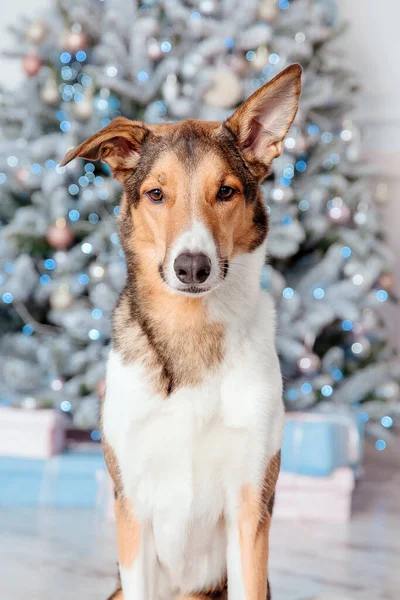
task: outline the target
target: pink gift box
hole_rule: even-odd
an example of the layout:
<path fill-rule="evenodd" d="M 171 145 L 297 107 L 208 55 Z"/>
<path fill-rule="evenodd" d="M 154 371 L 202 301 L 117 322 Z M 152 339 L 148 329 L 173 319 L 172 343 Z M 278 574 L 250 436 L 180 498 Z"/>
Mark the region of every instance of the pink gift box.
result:
<path fill-rule="evenodd" d="M 278 519 L 341 522 L 349 521 L 351 510 L 351 502 L 355 481 L 354 473 L 351 468 L 345 467 L 336 470 L 328 477 L 316 477 L 300 475 L 281 471 L 277 485 L 273 517 Z M 113 486 L 110 478 L 105 470 L 99 470 L 96 474 L 98 488 L 97 499 L 97 507 L 103 517 L 114 519 L 114 499 Z"/>
<path fill-rule="evenodd" d="M 354 471 L 350 468 L 344 467 L 335 470 L 332 474 L 326 477 L 315 477 L 284 472 L 281 471 L 277 484 L 274 511 L 274 517 L 283 519 L 340 522 L 345 522 L 350 519 L 352 494 L 355 483 Z"/>
<path fill-rule="evenodd" d="M 65 448 L 65 419 L 61 412 L 51 409 L 41 409 L 33 410 L 9 407 L 0 407 L 0 456 L 6 456 L 44 459 L 59 454 Z"/>

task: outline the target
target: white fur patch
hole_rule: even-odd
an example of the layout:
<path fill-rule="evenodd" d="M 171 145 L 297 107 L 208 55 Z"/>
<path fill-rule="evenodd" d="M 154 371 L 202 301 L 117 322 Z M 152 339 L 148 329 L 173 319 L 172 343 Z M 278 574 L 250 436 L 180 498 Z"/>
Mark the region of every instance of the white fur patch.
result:
<path fill-rule="evenodd" d="M 179 389 L 167 399 L 153 394 L 144 367 L 137 364 L 124 365 L 115 350 L 110 351 L 107 374 L 107 390 L 104 408 L 104 436 L 115 452 L 120 467 L 124 492 L 133 504 L 136 518 L 146 527 L 151 527 L 159 574 L 153 578 L 157 583 L 154 600 L 171 599 L 172 593 L 185 594 L 217 584 L 227 572 L 235 593 L 229 595 L 232 600 L 244 600 L 243 582 L 239 573 L 240 555 L 237 532 L 228 528 L 237 522 L 241 486 L 249 484 L 260 490 L 267 464 L 281 447 L 284 422 L 280 368 L 274 345 L 275 316 L 272 300 L 259 289 L 259 274 L 265 250 L 263 246 L 255 252 L 235 258 L 226 281 L 205 299 L 210 314 L 224 323 L 226 330 L 226 346 L 224 362 L 199 387 Z M 124 600 L 143 600 L 139 592 L 143 570 L 138 567 L 122 575 L 132 593 L 124 596 Z M 201 239 L 201 227 L 199 237 L 182 237 L 173 252 L 198 249 L 193 239 Z"/>

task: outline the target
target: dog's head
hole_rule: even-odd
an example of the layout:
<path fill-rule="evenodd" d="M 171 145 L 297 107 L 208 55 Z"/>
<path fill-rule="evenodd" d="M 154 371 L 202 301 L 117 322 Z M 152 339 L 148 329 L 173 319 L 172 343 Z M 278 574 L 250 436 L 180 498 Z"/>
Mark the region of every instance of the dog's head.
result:
<path fill-rule="evenodd" d="M 223 123 L 195 121 L 154 125 L 150 126 L 121 117 L 115 119 L 98 133 L 67 153 L 61 165 L 79 156 L 91 160 L 100 159 L 108 163 L 115 177 L 123 184 L 125 192 L 120 213 L 120 236 L 127 258 L 134 257 L 136 267 L 139 262 L 143 270 L 151 266 L 170 291 L 192 295 L 207 293 L 225 279 L 231 259 L 239 254 L 252 252 L 264 241 L 268 227 L 267 217 L 259 190 L 259 184 L 267 175 L 269 166 L 274 158 L 280 155 L 284 138 L 294 119 L 297 110 L 301 86 L 301 67 L 292 64 L 270 82 L 259 89 Z"/>

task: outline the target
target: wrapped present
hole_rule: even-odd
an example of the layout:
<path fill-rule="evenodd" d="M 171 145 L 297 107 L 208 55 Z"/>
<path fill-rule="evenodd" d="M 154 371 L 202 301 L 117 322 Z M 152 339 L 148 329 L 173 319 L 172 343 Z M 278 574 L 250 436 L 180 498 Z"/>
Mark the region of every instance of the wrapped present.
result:
<path fill-rule="evenodd" d="M 337 469 L 326 477 L 315 477 L 291 473 L 281 472 L 277 484 L 274 511 L 274 518 L 293 520 L 305 520 L 335 522 L 346 522 L 350 519 L 352 494 L 355 483 L 354 470 L 348 467 Z"/>
<path fill-rule="evenodd" d="M 337 468 L 348 466 L 357 469 L 361 463 L 363 447 L 363 429 L 357 415 L 353 413 L 316 413 L 287 413 L 282 451 L 281 470 L 287 472 L 321 477 L 330 475 Z"/>
<path fill-rule="evenodd" d="M 38 458 L 47 458 L 61 453 L 65 446 L 65 416 L 60 412 L 53 409 L 40 409 L 34 410 L 9 407 L 0 407 L 0 456 L 6 456 Z"/>
<path fill-rule="evenodd" d="M 105 465 L 103 455 L 98 447 L 91 451 L 71 451 L 45 460 L 8 457 L 0 457 L 0 506 L 47 506 L 63 508 L 93 508 L 97 507 L 98 483 L 98 471 L 105 471 Z"/>

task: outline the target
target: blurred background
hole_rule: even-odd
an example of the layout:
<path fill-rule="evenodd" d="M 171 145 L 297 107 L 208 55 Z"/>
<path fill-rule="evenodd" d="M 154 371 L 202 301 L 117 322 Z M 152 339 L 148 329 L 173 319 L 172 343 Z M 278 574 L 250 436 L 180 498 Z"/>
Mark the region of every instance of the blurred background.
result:
<path fill-rule="evenodd" d="M 397 498 L 400 487 L 397 428 L 400 415 L 399 222 L 400 72 L 395 63 L 400 49 L 397 28 L 400 8 L 394 0 L 246 0 L 16 0 L 2 7 L 0 50 L 0 508 L 1 598 L 17 600 L 24 598 L 106 598 L 113 588 L 116 559 L 111 491 L 100 448 L 99 409 L 104 387 L 104 365 L 109 345 L 111 313 L 125 278 L 125 264 L 116 229 L 121 189 L 105 164 L 76 160 L 66 168 L 57 166 L 66 151 L 121 114 L 152 123 L 190 118 L 224 120 L 242 101 L 291 62 L 300 62 L 304 69 L 302 100 L 298 114 L 263 191 L 271 222 L 268 253 L 260 284 L 273 295 L 279 312 L 278 345 L 285 382 L 284 397 L 288 412 L 271 547 L 271 577 L 275 599 L 388 600 L 397 598 L 400 520 Z"/>

